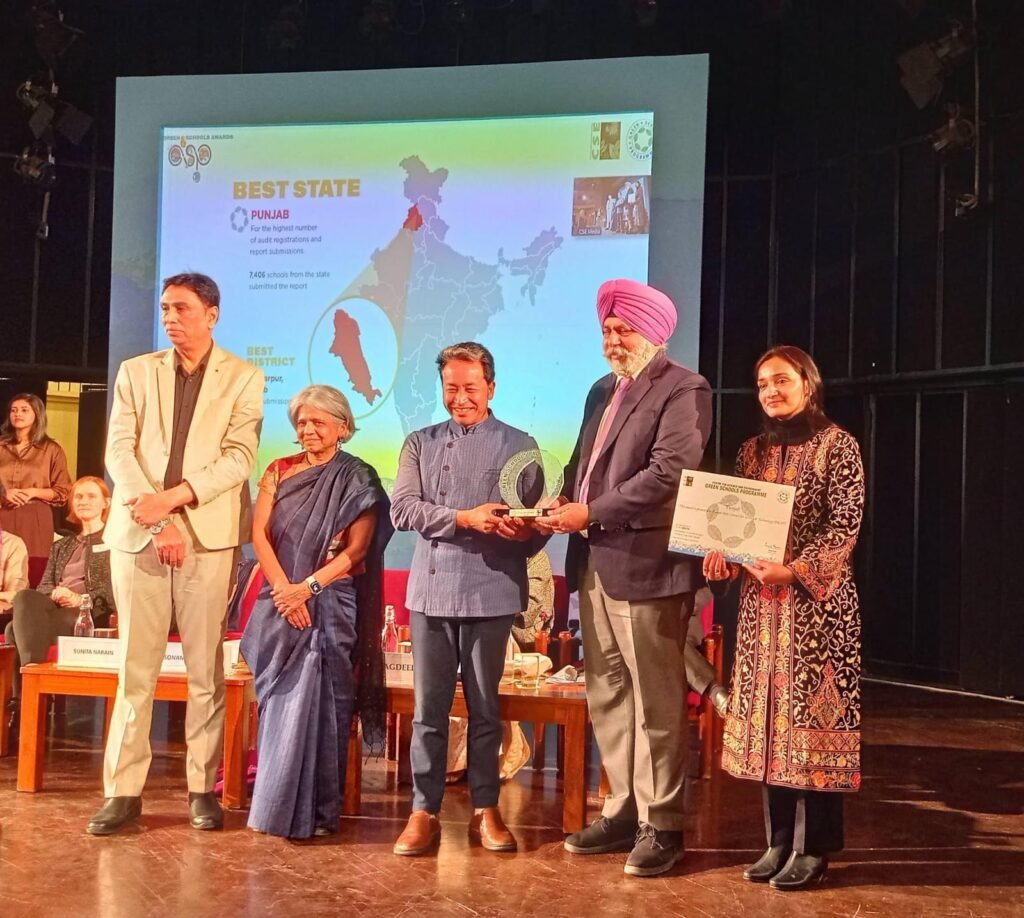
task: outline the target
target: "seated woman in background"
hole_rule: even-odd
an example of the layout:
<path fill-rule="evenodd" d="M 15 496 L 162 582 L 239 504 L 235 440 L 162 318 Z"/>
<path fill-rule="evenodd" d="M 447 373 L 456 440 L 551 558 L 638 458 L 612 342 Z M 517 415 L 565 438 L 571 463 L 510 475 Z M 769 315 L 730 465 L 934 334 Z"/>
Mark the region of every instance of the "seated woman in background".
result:
<path fill-rule="evenodd" d="M 110 552 L 102 542 L 102 532 L 110 508 L 110 492 L 103 479 L 85 475 L 71 486 L 69 521 L 80 528 L 79 534 L 65 537 L 53 544 L 42 579 L 35 589 L 21 589 L 13 598 L 14 618 L 5 631 L 5 643 L 16 645 L 21 665 L 46 661 L 50 649 L 59 635 L 72 635 L 83 596 L 88 594 L 92 601 L 92 617 L 96 628 L 106 627 L 114 607 L 110 573 Z M 16 671 L 11 717 L 15 726 L 20 677 Z"/>
<path fill-rule="evenodd" d="M 313 385 L 296 395 L 287 411 L 304 452 L 271 462 L 260 481 L 253 526 L 253 547 L 266 581 L 257 599 L 242 638 L 241 651 L 254 676 L 259 712 L 258 766 L 248 825 L 259 832 L 299 839 L 336 832 L 340 816 L 351 718 L 358 709 L 366 731 L 382 742 L 384 703 L 379 638 L 382 622 L 380 586 L 384 548 L 391 534 L 388 499 L 373 468 L 340 448 L 355 432 L 354 418 L 345 395 L 330 386 Z"/>
<path fill-rule="evenodd" d="M 64 449 L 48 435 L 45 405 L 39 397 L 30 393 L 21 393 L 11 399 L 6 417 L 0 427 L 0 482 L 6 487 L 6 494 L 0 503 L 0 526 L 20 537 L 25 543 L 30 559 L 40 559 L 39 564 L 48 557 L 53 540 L 54 531 L 52 507 L 64 507 L 70 483 Z"/>

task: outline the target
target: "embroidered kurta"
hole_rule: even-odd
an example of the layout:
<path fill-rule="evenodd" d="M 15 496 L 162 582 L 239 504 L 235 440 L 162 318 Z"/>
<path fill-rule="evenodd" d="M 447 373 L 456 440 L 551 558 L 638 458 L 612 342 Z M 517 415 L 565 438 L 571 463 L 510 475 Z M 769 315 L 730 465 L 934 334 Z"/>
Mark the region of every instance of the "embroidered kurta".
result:
<path fill-rule="evenodd" d="M 737 459 L 736 475 L 796 486 L 796 494 L 786 559 L 797 580 L 791 585 L 761 585 L 755 578 L 743 574 L 737 636 L 737 646 L 723 746 L 723 768 L 735 776 L 803 789 L 852 792 L 860 787 L 860 683 L 861 621 L 850 559 L 861 524 L 864 500 L 864 476 L 858 443 L 850 434 L 832 425 L 799 445 L 773 446 L 762 460 L 757 457 L 756 438 L 743 443 Z"/>

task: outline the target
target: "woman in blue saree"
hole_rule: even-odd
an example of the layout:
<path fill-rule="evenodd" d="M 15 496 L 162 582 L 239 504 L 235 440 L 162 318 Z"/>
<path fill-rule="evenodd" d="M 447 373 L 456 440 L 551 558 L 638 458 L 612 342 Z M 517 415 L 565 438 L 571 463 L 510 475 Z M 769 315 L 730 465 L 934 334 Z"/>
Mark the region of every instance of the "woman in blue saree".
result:
<path fill-rule="evenodd" d="M 351 718 L 357 710 L 372 744 L 381 740 L 383 719 L 383 674 L 379 650 L 382 554 L 391 533 L 388 499 L 372 466 L 340 450 L 356 429 L 346 396 L 330 386 L 309 386 L 289 404 L 289 416 L 304 452 L 272 462 L 261 480 L 254 515 L 253 547 L 266 579 L 242 637 L 242 653 L 253 674 L 259 711 L 258 766 L 248 825 L 259 832 L 301 839 L 338 831 Z"/>

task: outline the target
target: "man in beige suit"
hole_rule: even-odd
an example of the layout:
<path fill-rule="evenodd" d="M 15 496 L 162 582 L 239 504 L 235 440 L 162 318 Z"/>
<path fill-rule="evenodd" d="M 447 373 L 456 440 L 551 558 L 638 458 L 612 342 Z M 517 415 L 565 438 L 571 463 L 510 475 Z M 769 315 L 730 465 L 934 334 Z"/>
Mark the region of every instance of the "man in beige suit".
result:
<path fill-rule="evenodd" d="M 104 539 L 111 547 L 111 571 L 124 655 L 104 759 L 105 804 L 88 824 L 89 834 L 109 835 L 141 815 L 141 796 L 152 757 L 149 738 L 153 700 L 173 612 L 181 638 L 188 679 L 186 770 L 191 824 L 198 829 L 221 829 L 224 817 L 212 790 L 221 753 L 224 713 L 223 635 L 230 579 L 237 548 L 250 538 L 251 514 L 248 479 L 253 469 L 262 421 L 263 372 L 213 344 L 212 332 L 219 315 L 220 292 L 210 277 L 184 273 L 163 281 L 161 321 L 173 348 L 124 361 L 115 382 L 105 461 L 115 487 Z"/>

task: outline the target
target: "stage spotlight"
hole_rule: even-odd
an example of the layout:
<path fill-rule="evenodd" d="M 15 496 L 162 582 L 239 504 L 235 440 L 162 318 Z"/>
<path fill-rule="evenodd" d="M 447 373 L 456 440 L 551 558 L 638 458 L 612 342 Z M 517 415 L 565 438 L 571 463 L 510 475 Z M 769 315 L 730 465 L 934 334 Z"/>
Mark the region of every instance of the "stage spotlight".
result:
<path fill-rule="evenodd" d="M 36 143 L 25 148 L 14 163 L 14 172 L 25 181 L 44 191 L 49 190 L 55 184 L 57 176 L 54 157 L 51 150 L 44 145 Z"/>
<path fill-rule="evenodd" d="M 66 24 L 56 2 L 52 0 L 34 0 L 26 17 L 28 25 L 33 35 L 36 51 L 50 70 L 55 71 L 59 69 L 65 74 L 77 68 L 84 60 L 84 32 Z"/>
<path fill-rule="evenodd" d="M 34 137 L 53 145 L 55 131 L 77 146 L 91 127 L 93 119 L 70 104 L 57 100 L 58 87 L 54 83 L 27 80 L 17 88 L 16 97 L 24 106 L 32 111 L 29 121 L 29 127 Z"/>
<path fill-rule="evenodd" d="M 658 13 L 658 4 L 657 0 L 634 0 L 634 13 L 638 26 L 645 28 L 653 26 L 656 22 Z"/>
<path fill-rule="evenodd" d="M 934 150 L 938 153 L 948 152 L 973 146 L 976 138 L 975 124 L 961 115 L 960 106 L 951 103 L 947 108 L 947 123 L 930 134 L 929 139 Z"/>
<path fill-rule="evenodd" d="M 901 82 L 911 99 L 918 108 L 923 109 L 936 100 L 942 91 L 944 83 L 943 78 L 951 72 L 958 62 L 973 50 L 976 36 L 958 22 L 948 34 L 936 41 L 920 44 L 899 55 L 897 62 L 902 73 Z"/>

